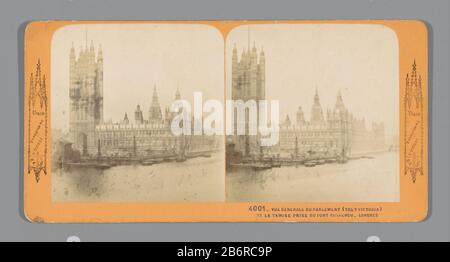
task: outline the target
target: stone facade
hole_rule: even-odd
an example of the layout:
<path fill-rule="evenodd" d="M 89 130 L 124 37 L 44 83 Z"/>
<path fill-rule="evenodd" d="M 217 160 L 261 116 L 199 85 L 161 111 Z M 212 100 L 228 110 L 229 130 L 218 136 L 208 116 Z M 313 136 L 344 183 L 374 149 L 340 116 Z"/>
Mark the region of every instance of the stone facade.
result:
<path fill-rule="evenodd" d="M 331 157 L 334 156 L 347 157 L 351 151 L 351 127 L 352 117 L 346 108 L 340 94 L 337 95 L 336 103 L 333 110 L 327 110 L 325 118 L 317 90 L 316 92 L 313 105 L 311 109 L 311 117 L 310 121 L 306 121 L 304 117 L 304 113 L 301 107 L 298 107 L 296 123 L 292 123 L 288 116 L 284 122 L 280 125 L 280 140 L 278 149 L 281 154 L 286 153 L 300 156 L 304 156 L 318 154 Z"/>
<path fill-rule="evenodd" d="M 285 154 L 301 156 L 315 155 L 334 157 L 346 157 L 355 154 L 385 150 L 384 123 L 373 123 L 371 131 L 366 128 L 364 120 L 355 118 L 347 109 L 341 94 L 337 94 L 335 106 L 331 110 L 323 111 L 318 90 L 316 89 L 310 113 L 309 122 L 305 119 L 303 110 L 300 105 L 296 114 L 296 121 L 292 122 L 288 115 L 280 126 L 279 145 L 270 147 L 261 147 L 259 142 L 260 137 L 256 135 L 236 135 L 237 126 L 245 125 L 245 134 L 249 134 L 249 115 L 247 110 L 244 123 L 238 123 L 236 108 L 234 114 L 234 135 L 228 140 L 233 149 L 245 157 L 251 157 L 262 153 L 275 154 Z M 248 48 L 242 52 L 239 60 L 237 48 L 233 47 L 232 60 L 232 97 L 234 101 L 241 100 L 245 102 L 252 100 L 257 101 L 265 99 L 265 55 L 263 50 L 259 53 L 254 45 L 252 49 Z"/>
<path fill-rule="evenodd" d="M 97 55 L 92 42 L 90 48 L 82 48 L 77 58 L 73 46 L 70 52 L 70 102 L 69 132 L 73 148 L 79 151 L 84 156 L 108 155 L 131 156 L 144 156 L 156 153 L 177 153 L 183 150 L 194 152 L 199 152 L 217 149 L 220 145 L 219 137 L 199 135 L 186 137 L 172 135 L 170 124 L 175 114 L 166 107 L 163 114 L 159 101 L 156 84 L 153 88 L 153 94 L 146 119 L 140 105 L 135 106 L 134 119 L 130 119 L 129 115 L 125 113 L 122 122 L 104 122 L 103 117 L 103 55 L 100 48 Z M 174 97 L 176 101 L 181 99 L 178 88 Z"/>
<path fill-rule="evenodd" d="M 90 47 L 86 46 L 82 47 L 77 57 L 73 45 L 70 51 L 69 93 L 70 99 L 69 127 L 72 141 L 75 148 L 84 154 L 95 151 L 96 138 L 95 127 L 103 122 L 103 56 L 101 48 L 96 52 L 92 41 Z"/>
<path fill-rule="evenodd" d="M 258 103 L 259 100 L 265 100 L 265 55 L 263 49 L 259 53 L 255 46 L 252 48 L 248 47 L 246 51 L 244 49 L 239 60 L 237 48 L 234 45 L 232 57 L 232 98 L 234 101 L 241 100 L 245 102 L 252 100 Z M 247 155 L 259 154 L 259 136 L 234 135 L 232 138 L 235 149 Z M 249 127 L 249 112 L 246 110 L 245 117 L 245 122 L 239 123 L 237 117 L 237 110 L 235 110 L 234 117 L 234 134 L 237 134 L 238 125 L 245 126 L 245 132 L 248 133 Z"/>
<path fill-rule="evenodd" d="M 279 147 L 273 149 L 281 154 L 286 153 L 301 156 L 305 156 L 317 154 L 324 156 L 335 157 L 335 156 L 344 157 L 366 153 L 386 150 L 385 145 L 384 123 L 373 123 L 371 129 L 366 128 L 365 119 L 357 119 L 346 108 L 340 92 L 337 96 L 333 110 L 326 110 L 326 117 L 322 112 L 322 108 L 317 90 L 312 108 L 310 121 L 306 121 L 304 117 L 304 112 L 300 106 L 297 112 L 297 119 L 296 123 L 292 123 L 288 115 L 280 127 L 280 140 Z"/>

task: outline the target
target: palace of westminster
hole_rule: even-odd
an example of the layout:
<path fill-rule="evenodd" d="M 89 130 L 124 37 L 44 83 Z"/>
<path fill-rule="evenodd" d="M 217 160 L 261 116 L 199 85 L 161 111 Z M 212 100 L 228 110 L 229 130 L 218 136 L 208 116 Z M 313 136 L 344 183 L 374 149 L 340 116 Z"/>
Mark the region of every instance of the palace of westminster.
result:
<path fill-rule="evenodd" d="M 347 156 L 354 154 L 379 151 L 385 150 L 384 123 L 373 123 L 371 130 L 366 129 L 366 124 L 364 118 L 358 119 L 351 114 L 346 108 L 341 94 L 337 93 L 336 102 L 332 110 L 327 110 L 325 115 L 320 102 L 320 97 L 316 89 L 309 122 L 305 119 L 303 110 L 300 105 L 296 114 L 296 122 L 291 121 L 288 114 L 280 125 L 279 134 L 279 145 L 262 150 L 257 136 L 236 135 L 228 139 L 228 144 L 232 144 L 233 150 L 247 156 L 257 155 L 264 151 L 273 154 L 305 155 L 312 154 Z M 232 100 L 254 101 L 265 100 L 265 68 L 266 58 L 263 49 L 259 53 L 255 46 L 243 51 L 239 60 L 237 49 L 234 45 L 232 56 Z M 248 131 L 247 123 L 238 123 L 235 118 L 235 126 L 245 124 Z M 247 122 L 249 115 L 245 116 Z"/>
<path fill-rule="evenodd" d="M 82 48 L 77 58 L 74 47 L 70 51 L 70 85 L 69 89 L 70 103 L 69 130 L 72 147 L 85 155 L 92 155 L 142 156 L 154 153 L 178 153 L 185 150 L 193 152 L 198 152 L 214 150 L 221 146 L 217 137 L 204 135 L 198 136 L 173 136 L 170 125 L 175 114 L 166 107 L 163 114 L 155 85 L 147 118 L 145 118 L 141 106 L 137 104 L 134 115 L 133 123 L 126 112 L 122 121 L 114 123 L 104 122 L 103 117 L 103 54 L 101 48 L 96 52 L 92 41 L 90 47 Z M 177 88 L 173 101 L 181 99 L 180 93 Z"/>
<path fill-rule="evenodd" d="M 134 114 L 134 122 L 126 113 L 122 121 L 114 123 L 106 123 L 103 119 L 103 54 L 101 48 L 96 52 L 92 42 L 90 46 L 81 49 L 77 57 L 74 47 L 70 51 L 70 78 L 69 91 L 70 101 L 69 132 L 73 148 L 78 150 L 86 155 L 144 155 L 153 152 L 162 152 L 175 151 L 188 144 L 190 150 L 208 150 L 218 147 L 220 138 L 212 136 L 191 136 L 183 139 L 172 134 L 170 124 L 175 114 L 166 107 L 163 112 L 159 103 L 158 95 L 155 86 L 147 117 L 145 117 L 141 106 L 137 105 Z M 310 154 L 316 152 L 330 154 L 349 155 L 354 153 L 380 151 L 385 149 L 384 123 L 373 124 L 371 130 L 366 129 L 365 119 L 356 119 L 346 108 L 341 94 L 337 94 L 336 101 L 333 109 L 323 112 L 319 95 L 316 89 L 309 122 L 304 117 L 304 113 L 301 106 L 297 107 L 296 122 L 291 121 L 288 115 L 280 125 L 279 144 L 270 148 L 266 148 L 265 152 L 294 154 Z M 235 46 L 232 55 L 232 99 L 245 101 L 252 100 L 256 101 L 265 99 L 265 55 L 263 50 L 258 53 L 256 47 L 245 49 L 239 58 Z M 248 156 L 260 154 L 261 150 L 257 136 L 242 136 L 234 135 L 226 142 L 233 144 L 234 150 Z M 180 94 L 177 89 L 174 100 L 181 99 Z"/>

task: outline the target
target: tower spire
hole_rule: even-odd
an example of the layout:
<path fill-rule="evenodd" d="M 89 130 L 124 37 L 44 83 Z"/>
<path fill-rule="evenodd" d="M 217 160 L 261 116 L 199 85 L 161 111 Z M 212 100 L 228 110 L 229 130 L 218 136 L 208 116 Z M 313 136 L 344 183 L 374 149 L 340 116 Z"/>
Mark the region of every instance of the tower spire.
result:
<path fill-rule="evenodd" d="M 85 27 L 85 46 L 86 50 L 88 46 L 88 33 L 86 25 Z"/>
<path fill-rule="evenodd" d="M 149 121 L 152 122 L 159 122 L 161 119 L 162 121 L 162 114 L 159 102 L 158 95 L 156 89 L 156 85 L 155 83 L 153 93 L 152 100 L 149 112 Z"/>
<path fill-rule="evenodd" d="M 72 45 L 70 51 L 70 61 L 71 63 L 75 61 L 75 50 L 73 41 L 72 40 Z"/>
<path fill-rule="evenodd" d="M 248 28 L 248 49 L 246 50 L 250 50 L 250 26 L 249 24 L 247 30 Z"/>
<path fill-rule="evenodd" d="M 314 99 L 314 102 L 312 106 L 311 113 L 311 122 L 316 122 L 314 123 L 321 122 L 324 120 L 322 108 L 320 102 L 320 100 L 317 87 L 316 88 Z"/>
<path fill-rule="evenodd" d="M 340 90 L 339 90 L 337 95 L 335 107 L 335 110 L 337 110 L 341 112 L 343 112 L 345 108 L 342 97 L 341 92 Z"/>
<path fill-rule="evenodd" d="M 152 105 L 156 105 L 154 106 L 158 105 L 159 107 L 159 102 L 156 86 L 156 84 L 154 84 L 154 86 L 152 98 Z"/>
<path fill-rule="evenodd" d="M 98 51 L 98 61 L 102 61 L 103 59 L 102 45 L 100 43 Z"/>
<path fill-rule="evenodd" d="M 318 89 L 316 85 L 315 92 L 314 100 L 317 102 L 319 101 L 319 98 Z"/>

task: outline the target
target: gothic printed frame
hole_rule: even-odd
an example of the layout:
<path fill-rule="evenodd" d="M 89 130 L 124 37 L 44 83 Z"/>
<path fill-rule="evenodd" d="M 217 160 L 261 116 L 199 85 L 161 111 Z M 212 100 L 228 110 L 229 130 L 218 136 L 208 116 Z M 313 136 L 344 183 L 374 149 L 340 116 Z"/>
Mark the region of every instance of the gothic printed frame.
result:
<path fill-rule="evenodd" d="M 47 162 L 48 124 L 48 101 L 45 74 L 41 74 L 41 61 L 38 59 L 35 73 L 30 73 L 30 84 L 29 89 L 30 93 L 28 99 L 28 136 L 27 151 L 28 155 L 27 159 L 28 169 L 28 174 L 33 173 L 37 183 L 41 180 L 41 174 L 47 175 L 48 169 Z"/>
<path fill-rule="evenodd" d="M 422 85 L 422 76 L 418 73 L 416 61 L 414 60 L 411 71 L 406 76 L 405 113 L 405 118 L 409 120 L 405 122 L 404 130 L 406 139 L 404 148 L 405 162 L 405 175 L 410 176 L 412 182 L 415 183 L 418 177 L 424 175 L 424 117 L 424 99 Z"/>

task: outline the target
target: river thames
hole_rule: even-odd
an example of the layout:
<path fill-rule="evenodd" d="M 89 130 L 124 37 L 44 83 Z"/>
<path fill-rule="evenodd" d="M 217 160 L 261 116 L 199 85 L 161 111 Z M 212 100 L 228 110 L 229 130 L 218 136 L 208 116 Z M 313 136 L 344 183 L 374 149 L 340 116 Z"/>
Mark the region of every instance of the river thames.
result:
<path fill-rule="evenodd" d="M 260 171 L 256 171 L 249 169 L 240 169 L 227 172 L 226 182 L 227 202 L 241 202 L 245 201 L 252 202 L 264 201 L 285 202 L 398 202 L 400 189 L 399 151 L 370 154 L 371 159 L 366 158 L 351 160 L 344 164 L 333 163 L 320 165 L 313 167 L 297 166 L 286 166 Z"/>
<path fill-rule="evenodd" d="M 209 158 L 200 157 L 181 162 L 162 163 L 149 166 L 136 165 L 118 166 L 103 170 L 88 168 L 73 168 L 69 170 L 55 169 L 52 174 L 52 197 L 54 202 L 224 202 L 256 202 L 263 201 L 286 202 L 395 202 L 399 201 L 400 180 L 399 167 L 399 152 L 386 152 L 369 155 L 373 158 L 367 158 L 351 160 L 344 164 L 329 163 L 313 167 L 297 166 L 286 166 L 260 171 L 255 171 L 251 169 L 238 169 L 224 174 L 225 165 L 223 153 L 218 153 Z"/>
<path fill-rule="evenodd" d="M 52 197 L 54 202 L 144 202 L 225 202 L 225 184 L 224 173 L 225 165 L 223 153 L 215 153 L 209 158 L 198 157 L 182 162 L 170 162 L 157 164 L 149 166 L 137 165 L 118 166 L 103 170 L 91 168 L 73 168 L 69 170 L 58 169 L 53 172 Z"/>

